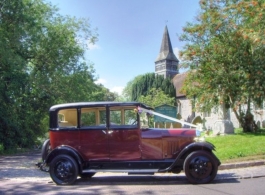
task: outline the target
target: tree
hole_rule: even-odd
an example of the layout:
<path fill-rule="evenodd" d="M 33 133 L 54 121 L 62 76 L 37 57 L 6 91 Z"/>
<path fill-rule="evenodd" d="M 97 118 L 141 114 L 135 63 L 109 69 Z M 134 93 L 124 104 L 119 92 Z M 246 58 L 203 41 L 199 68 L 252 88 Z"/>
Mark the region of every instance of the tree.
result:
<path fill-rule="evenodd" d="M 122 96 L 125 101 L 131 101 L 132 99 L 132 90 L 133 84 L 137 82 L 137 81 L 141 79 L 142 75 L 140 75 L 136 76 L 132 81 L 131 79 L 126 85 L 122 92 Z"/>
<path fill-rule="evenodd" d="M 96 31 L 92 31 L 88 20 L 59 15 L 57 8 L 41 0 L 22 0 L 18 1 L 2 0 L 0 3 L 0 74 L 1 81 L 0 86 L 0 104 L 1 108 L 0 117 L 0 144 L 3 144 L 5 149 L 9 149 L 18 146 L 32 146 L 37 137 L 43 135 L 47 130 L 48 121 L 47 116 L 49 107 L 54 104 L 71 101 L 89 101 L 97 100 L 114 99 L 114 95 L 102 86 L 94 83 L 95 79 L 94 73 L 95 71 L 92 64 L 87 64 L 84 58 L 87 43 L 94 43 L 97 39 L 97 35 Z"/>
<path fill-rule="evenodd" d="M 138 101 L 139 97 L 142 96 L 147 96 L 149 93 L 150 95 L 150 90 L 153 88 L 157 89 L 161 89 L 163 92 L 171 97 L 175 97 L 175 89 L 173 83 L 172 83 L 170 78 L 164 78 L 163 76 L 159 75 L 155 75 L 155 73 L 148 73 L 146 74 L 137 76 L 134 80 L 130 81 L 125 88 L 126 93 L 129 94 L 130 92 L 130 96 L 131 100 L 136 101 Z"/>
<path fill-rule="evenodd" d="M 146 96 L 141 95 L 138 99 L 138 101 L 147 105 L 153 108 L 166 104 L 169 105 L 174 106 L 175 102 L 175 97 L 171 97 L 163 92 L 162 89 L 158 89 L 152 88 Z M 148 115 L 149 117 L 148 121 L 149 125 L 149 126 L 153 127 L 154 125 L 154 118 L 152 115 Z"/>
<path fill-rule="evenodd" d="M 169 105 L 174 106 L 175 102 L 175 98 L 173 97 L 169 97 L 169 95 L 165 94 L 161 89 L 157 89 L 154 88 L 150 89 L 149 94 L 145 96 L 141 96 L 138 98 L 139 102 L 141 102 L 153 108 L 154 108 L 161 105 L 165 104 Z"/>
<path fill-rule="evenodd" d="M 264 82 L 265 76 L 264 55 L 265 49 L 264 45 L 265 41 L 264 31 L 265 27 L 265 2 L 262 0 L 255 0 L 251 1 L 245 0 L 200 0 L 201 11 L 196 18 L 196 22 L 187 24 L 183 29 L 184 33 L 180 36 L 180 40 L 187 42 L 182 52 L 180 52 L 183 64 L 191 69 L 183 90 L 190 99 L 196 96 L 197 110 L 204 111 L 222 105 L 233 110 L 239 122 L 245 131 L 249 131 L 253 130 L 253 119 L 251 107 L 251 102 L 259 106 L 263 102 L 265 91 L 265 86 Z"/>

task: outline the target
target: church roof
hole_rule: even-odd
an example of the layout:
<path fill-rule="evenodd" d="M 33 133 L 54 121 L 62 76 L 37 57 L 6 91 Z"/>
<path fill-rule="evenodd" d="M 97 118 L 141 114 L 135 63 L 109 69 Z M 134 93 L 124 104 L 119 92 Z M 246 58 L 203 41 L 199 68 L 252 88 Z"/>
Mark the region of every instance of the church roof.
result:
<path fill-rule="evenodd" d="M 161 46 L 159 55 L 158 56 L 156 60 L 157 63 L 157 61 L 166 60 L 170 60 L 179 62 L 178 61 L 178 60 L 174 53 L 173 52 L 173 51 L 169 35 L 168 30 L 166 25 L 165 28 L 164 32 Z"/>
<path fill-rule="evenodd" d="M 180 91 L 184 84 L 186 78 L 188 74 L 188 72 L 183 72 L 185 73 L 182 73 L 175 75 L 173 79 L 172 79 L 174 87 L 175 87 L 176 91 L 176 97 L 182 97 L 187 95 L 185 94 L 180 93 Z"/>

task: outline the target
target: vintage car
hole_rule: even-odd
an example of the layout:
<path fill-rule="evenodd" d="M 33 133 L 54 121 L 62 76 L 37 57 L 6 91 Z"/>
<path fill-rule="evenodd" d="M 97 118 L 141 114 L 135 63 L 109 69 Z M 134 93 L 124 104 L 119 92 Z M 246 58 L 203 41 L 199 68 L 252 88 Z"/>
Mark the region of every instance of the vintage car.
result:
<path fill-rule="evenodd" d="M 50 122 L 49 133 L 49 139 L 44 142 L 42 149 L 42 156 L 44 164 L 49 168 L 49 172 L 52 179 L 57 185 L 64 185 L 73 184 L 79 175 L 82 178 L 90 178 L 98 172 L 127 172 L 130 174 L 148 174 L 170 172 L 175 173 L 179 173 L 183 170 L 189 182 L 196 184 L 201 184 L 211 182 L 216 176 L 220 162 L 213 152 L 215 148 L 211 143 L 201 141 L 197 138 L 200 132 L 194 128 L 152 128 L 148 127 L 148 122 L 150 115 L 155 114 L 162 115 L 153 111 L 150 107 L 138 102 L 81 102 L 77 103 L 69 103 L 52 106 L 49 111 Z"/>

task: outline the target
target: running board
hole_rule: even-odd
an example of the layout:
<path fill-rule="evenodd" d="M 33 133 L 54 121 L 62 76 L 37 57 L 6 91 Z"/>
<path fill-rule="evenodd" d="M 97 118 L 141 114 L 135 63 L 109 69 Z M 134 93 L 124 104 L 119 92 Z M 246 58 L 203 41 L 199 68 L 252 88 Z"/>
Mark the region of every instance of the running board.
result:
<path fill-rule="evenodd" d="M 154 172 L 144 172 L 146 173 L 140 172 L 128 172 L 128 175 L 154 175 Z"/>
<path fill-rule="evenodd" d="M 152 174 L 159 171 L 157 170 L 159 169 L 86 169 L 81 172 L 83 173 L 87 173 L 104 172 L 114 172 L 121 173 L 138 174 Z"/>

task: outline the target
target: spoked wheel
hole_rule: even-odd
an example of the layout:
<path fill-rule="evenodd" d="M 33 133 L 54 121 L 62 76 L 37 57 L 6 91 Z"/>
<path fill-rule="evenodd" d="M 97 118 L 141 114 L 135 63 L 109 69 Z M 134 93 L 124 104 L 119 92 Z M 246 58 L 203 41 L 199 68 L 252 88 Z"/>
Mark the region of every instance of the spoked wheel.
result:
<path fill-rule="evenodd" d="M 49 139 L 45 140 L 45 141 L 42 146 L 41 152 L 42 156 L 42 161 L 44 162 L 46 159 L 48 155 L 51 151 L 50 143 L 50 139 Z"/>
<path fill-rule="evenodd" d="M 218 168 L 218 163 L 214 156 L 210 153 L 205 151 L 195 151 L 188 155 L 184 163 L 184 169 L 186 176 L 189 181 L 190 182 L 194 184 L 202 184 L 211 182 L 216 176 Z"/>
<path fill-rule="evenodd" d="M 95 175 L 97 173 L 81 173 L 80 176 L 82 179 L 89 179 Z"/>
<path fill-rule="evenodd" d="M 78 174 L 78 166 L 76 162 L 71 156 L 65 155 L 59 155 L 53 159 L 50 165 L 50 170 L 49 170 L 52 180 L 58 185 L 68 185 L 72 184 L 76 181 Z"/>

